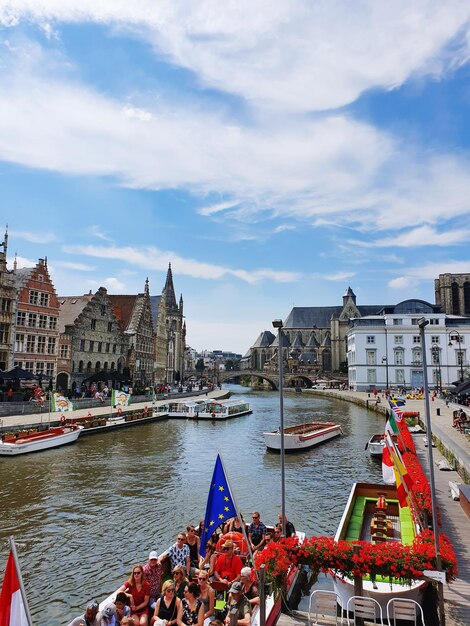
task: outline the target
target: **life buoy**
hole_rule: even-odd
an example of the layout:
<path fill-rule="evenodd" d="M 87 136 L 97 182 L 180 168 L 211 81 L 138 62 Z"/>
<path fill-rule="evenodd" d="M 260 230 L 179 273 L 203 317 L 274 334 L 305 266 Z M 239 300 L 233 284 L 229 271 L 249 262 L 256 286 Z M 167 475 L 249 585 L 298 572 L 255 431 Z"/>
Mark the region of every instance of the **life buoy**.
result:
<path fill-rule="evenodd" d="M 117 411 L 118 416 L 119 415 L 122 415 L 122 409 L 119 407 Z"/>
<path fill-rule="evenodd" d="M 60 419 L 60 423 L 61 425 L 65 425 L 66 423 L 66 419 L 64 415 L 61 415 Z"/>
<path fill-rule="evenodd" d="M 416 411 L 406 411 L 404 412 L 403 413 L 403 417 L 419 417 L 420 415 L 420 413 Z"/>
<path fill-rule="evenodd" d="M 248 552 L 247 544 L 242 533 L 238 532 L 230 532 L 223 534 L 220 538 L 217 543 L 216 550 L 221 551 L 222 547 L 226 540 L 232 540 L 236 547 L 239 549 L 240 553 L 245 554 Z"/>
<path fill-rule="evenodd" d="M 215 418 L 216 415 L 215 412 L 212 412 L 211 415 L 212 418 Z"/>

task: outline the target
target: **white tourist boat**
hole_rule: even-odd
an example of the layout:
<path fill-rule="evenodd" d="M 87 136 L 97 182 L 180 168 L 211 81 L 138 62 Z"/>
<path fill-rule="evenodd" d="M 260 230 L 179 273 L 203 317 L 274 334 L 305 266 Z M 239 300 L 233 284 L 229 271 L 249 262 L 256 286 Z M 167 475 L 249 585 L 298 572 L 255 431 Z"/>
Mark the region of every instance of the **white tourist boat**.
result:
<path fill-rule="evenodd" d="M 399 507 L 396 489 L 394 485 L 385 485 L 370 483 L 354 483 L 342 517 L 335 536 L 335 541 L 373 541 L 374 517 L 379 498 L 383 498 L 386 504 L 386 541 L 402 543 L 409 546 L 420 531 L 414 520 L 409 507 Z M 375 582 L 363 577 L 363 587 L 364 595 L 373 598 L 378 601 L 384 611 L 390 598 L 411 599 L 421 604 L 427 581 L 420 579 L 415 581 L 410 585 L 394 581 L 390 582 L 388 578 L 377 576 Z M 348 599 L 354 595 L 354 580 L 338 576 L 333 577 L 334 590 L 339 596 L 342 608 L 346 610 Z"/>
<path fill-rule="evenodd" d="M 12 434 L 5 433 L 2 437 L 0 443 L 0 456 L 15 456 L 28 453 L 36 452 L 73 443 L 76 441 L 83 429 L 83 426 L 73 425 L 61 426 L 41 431 L 22 431 Z"/>
<path fill-rule="evenodd" d="M 298 451 L 316 446 L 342 434 L 341 426 L 332 422 L 312 422 L 284 428 L 284 448 L 286 452 Z M 280 451 L 281 447 L 281 431 L 279 430 L 271 432 L 264 432 L 263 434 L 267 448 L 271 450 Z"/>
<path fill-rule="evenodd" d="M 379 433 L 371 436 L 366 446 L 366 450 L 368 450 L 370 455 L 376 457 L 382 457 L 382 452 L 385 446 L 385 434 Z M 398 441 L 397 435 L 392 435 L 392 439 L 396 445 Z"/>
<path fill-rule="evenodd" d="M 220 420 L 238 417 L 252 412 L 249 403 L 243 400 L 231 399 L 224 400 L 204 399 L 206 400 L 188 401 L 179 401 L 171 402 L 164 408 L 168 413 L 168 417 L 199 419 Z"/>
<path fill-rule="evenodd" d="M 194 417 L 197 410 L 201 408 L 204 404 L 204 400 L 200 400 L 196 401 L 192 400 L 179 400 L 170 402 L 162 408 L 168 413 L 168 417 L 175 418 L 185 418 Z"/>

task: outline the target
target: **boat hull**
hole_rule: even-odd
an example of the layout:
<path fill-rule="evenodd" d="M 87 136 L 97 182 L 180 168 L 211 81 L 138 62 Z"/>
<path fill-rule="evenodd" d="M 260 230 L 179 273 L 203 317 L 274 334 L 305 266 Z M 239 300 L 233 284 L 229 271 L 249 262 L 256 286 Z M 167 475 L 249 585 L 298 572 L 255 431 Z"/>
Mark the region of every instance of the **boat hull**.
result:
<path fill-rule="evenodd" d="M 284 448 L 286 452 L 292 452 L 312 448 L 325 442 L 342 434 L 340 425 L 335 424 L 321 429 L 312 430 L 311 432 L 295 433 L 284 432 Z M 280 432 L 273 432 L 269 433 L 263 433 L 266 445 L 269 450 L 280 451 L 281 447 L 281 437 Z"/>
<path fill-rule="evenodd" d="M 61 434 L 47 435 L 48 431 L 44 431 L 43 436 L 39 433 L 37 438 L 25 439 L 24 443 L 18 443 L 0 442 L 0 456 L 16 456 L 29 453 L 37 452 L 73 443 L 77 440 L 84 427 L 79 426 L 73 429 L 63 428 L 65 429 L 55 429 L 67 431 Z"/>

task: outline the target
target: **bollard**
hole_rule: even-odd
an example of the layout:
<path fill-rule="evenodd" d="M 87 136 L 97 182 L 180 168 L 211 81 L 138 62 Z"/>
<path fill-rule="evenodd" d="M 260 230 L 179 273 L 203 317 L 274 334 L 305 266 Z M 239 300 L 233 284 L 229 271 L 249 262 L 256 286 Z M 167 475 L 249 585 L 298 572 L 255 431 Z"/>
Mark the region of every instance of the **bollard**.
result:
<path fill-rule="evenodd" d="M 441 415 L 440 408 L 436 408 L 436 415 L 439 416 Z"/>

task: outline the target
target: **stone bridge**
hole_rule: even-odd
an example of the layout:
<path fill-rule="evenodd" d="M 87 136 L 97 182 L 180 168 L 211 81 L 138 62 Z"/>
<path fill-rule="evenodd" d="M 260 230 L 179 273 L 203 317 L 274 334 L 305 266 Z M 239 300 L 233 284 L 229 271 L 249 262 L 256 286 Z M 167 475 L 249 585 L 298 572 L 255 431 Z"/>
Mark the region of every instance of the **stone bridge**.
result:
<path fill-rule="evenodd" d="M 217 376 L 219 382 L 226 382 L 231 381 L 235 382 L 243 377 L 256 378 L 268 382 L 273 390 L 278 390 L 278 375 L 277 371 L 258 371 L 246 369 L 242 370 L 218 371 Z M 299 386 L 311 388 L 318 377 L 318 373 L 288 372 L 284 372 L 284 387 L 294 387 Z M 214 370 L 207 370 L 202 373 L 204 378 L 214 378 Z M 199 372 L 185 371 L 185 377 L 196 376 L 198 379 L 202 374 Z"/>

